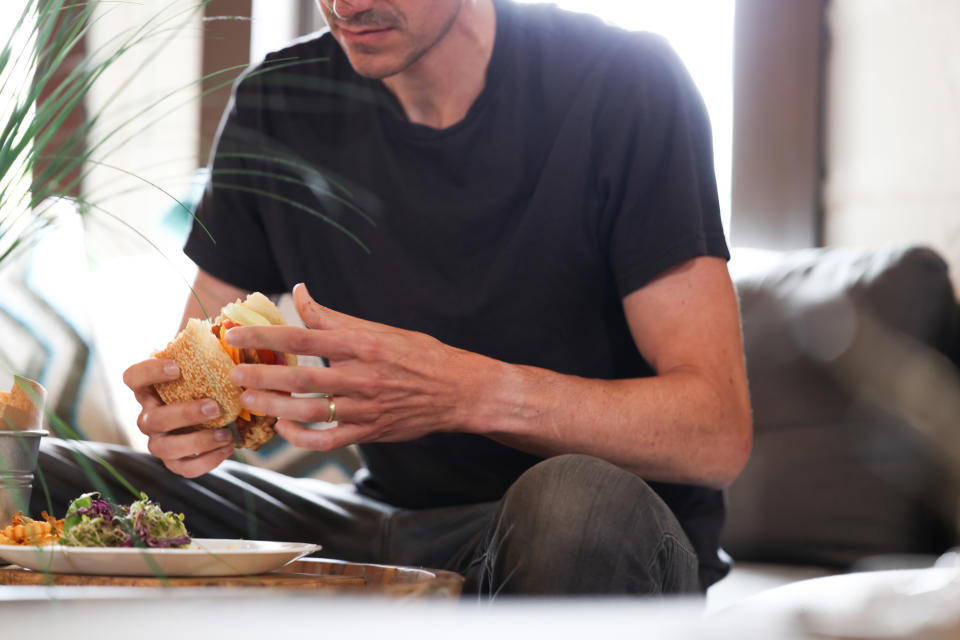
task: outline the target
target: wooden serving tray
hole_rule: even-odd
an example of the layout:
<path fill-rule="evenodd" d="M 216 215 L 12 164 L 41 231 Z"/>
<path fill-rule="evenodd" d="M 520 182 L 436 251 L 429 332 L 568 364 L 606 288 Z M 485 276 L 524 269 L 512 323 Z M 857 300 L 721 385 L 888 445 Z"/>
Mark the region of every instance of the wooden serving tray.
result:
<path fill-rule="evenodd" d="M 35 572 L 12 565 L 0 569 L 0 585 L 36 586 L 41 585 L 72 586 L 186 587 L 264 587 L 287 589 L 309 589 L 321 591 L 359 594 L 364 593 L 406 597 L 457 597 L 461 593 L 463 578 L 454 572 L 408 567 L 353 563 L 327 559 L 307 558 L 293 562 L 274 572 L 249 576 L 156 578 L 152 577 L 86 575 Z"/>

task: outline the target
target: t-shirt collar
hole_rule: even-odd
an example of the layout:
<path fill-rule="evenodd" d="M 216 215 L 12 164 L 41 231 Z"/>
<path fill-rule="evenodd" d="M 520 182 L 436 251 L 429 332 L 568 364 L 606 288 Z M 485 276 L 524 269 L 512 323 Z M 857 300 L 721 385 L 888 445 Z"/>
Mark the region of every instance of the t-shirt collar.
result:
<path fill-rule="evenodd" d="M 389 107 L 381 110 L 381 118 L 385 127 L 397 134 L 422 138 L 441 137 L 452 133 L 466 126 L 476 118 L 494 98 L 499 83 L 504 74 L 504 68 L 511 56 L 513 40 L 511 36 L 512 12 L 514 8 L 512 0 L 493 0 L 496 16 L 496 30 L 493 50 L 487 68 L 484 87 L 462 120 L 448 128 L 438 129 L 410 122 L 405 116 L 399 102 L 380 80 L 375 83 L 386 96 Z"/>

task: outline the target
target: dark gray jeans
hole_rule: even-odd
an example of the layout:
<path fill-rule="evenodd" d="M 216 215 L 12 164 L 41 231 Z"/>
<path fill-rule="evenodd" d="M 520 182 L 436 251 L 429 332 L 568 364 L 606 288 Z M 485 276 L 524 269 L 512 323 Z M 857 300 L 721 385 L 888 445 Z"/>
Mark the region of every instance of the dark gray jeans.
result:
<path fill-rule="evenodd" d="M 464 596 L 486 598 L 507 594 L 549 595 L 600 594 L 649 594 L 700 593 L 697 556 L 671 511 L 643 480 L 599 459 L 578 455 L 552 457 L 524 472 L 500 501 L 422 510 L 400 509 L 360 494 L 352 486 L 287 476 L 229 460 L 209 474 L 190 480 L 168 472 L 155 457 L 118 446 L 46 439 L 40 452 L 38 481 L 33 490 L 31 514 L 46 508 L 61 517 L 69 501 L 85 491 L 99 490 L 122 502 L 130 502 L 130 490 L 105 470 L 103 462 L 166 509 L 183 512 L 189 529 L 195 537 L 266 539 L 322 543 L 321 556 L 359 562 L 421 566 L 458 572 L 465 576 Z"/>

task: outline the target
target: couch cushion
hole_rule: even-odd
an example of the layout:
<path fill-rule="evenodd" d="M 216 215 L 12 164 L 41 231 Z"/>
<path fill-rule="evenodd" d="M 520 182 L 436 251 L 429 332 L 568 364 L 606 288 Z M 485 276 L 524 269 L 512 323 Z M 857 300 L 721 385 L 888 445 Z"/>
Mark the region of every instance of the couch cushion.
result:
<path fill-rule="evenodd" d="M 736 558 L 747 560 L 814 563 L 842 567 L 870 555 L 893 553 L 937 553 L 954 543 L 957 485 L 953 469 L 960 468 L 960 384 L 955 365 L 944 355 L 956 345 L 958 308 L 944 261 L 933 250 L 917 247 L 890 247 L 882 249 L 826 248 L 764 255 L 753 267 L 739 263 L 733 270 L 743 313 L 744 340 L 754 413 L 755 447 L 747 467 L 728 492 L 729 510 L 723 545 Z"/>

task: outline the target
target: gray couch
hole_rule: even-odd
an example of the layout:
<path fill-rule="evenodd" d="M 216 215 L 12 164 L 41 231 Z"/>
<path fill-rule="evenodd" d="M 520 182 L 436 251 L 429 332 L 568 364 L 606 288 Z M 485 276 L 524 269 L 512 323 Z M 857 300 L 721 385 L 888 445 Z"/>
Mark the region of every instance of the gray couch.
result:
<path fill-rule="evenodd" d="M 755 422 L 755 445 L 749 464 L 728 491 L 728 519 L 722 543 L 736 562 L 733 574 L 710 590 L 714 603 L 727 603 L 751 591 L 799 578 L 852 570 L 926 564 L 957 543 L 958 475 L 960 468 L 960 375 L 957 368 L 960 345 L 960 309 L 944 260 L 931 249 L 913 246 L 893 246 L 880 249 L 832 248 L 780 252 L 737 251 L 730 265 L 741 301 L 746 358 Z"/>

